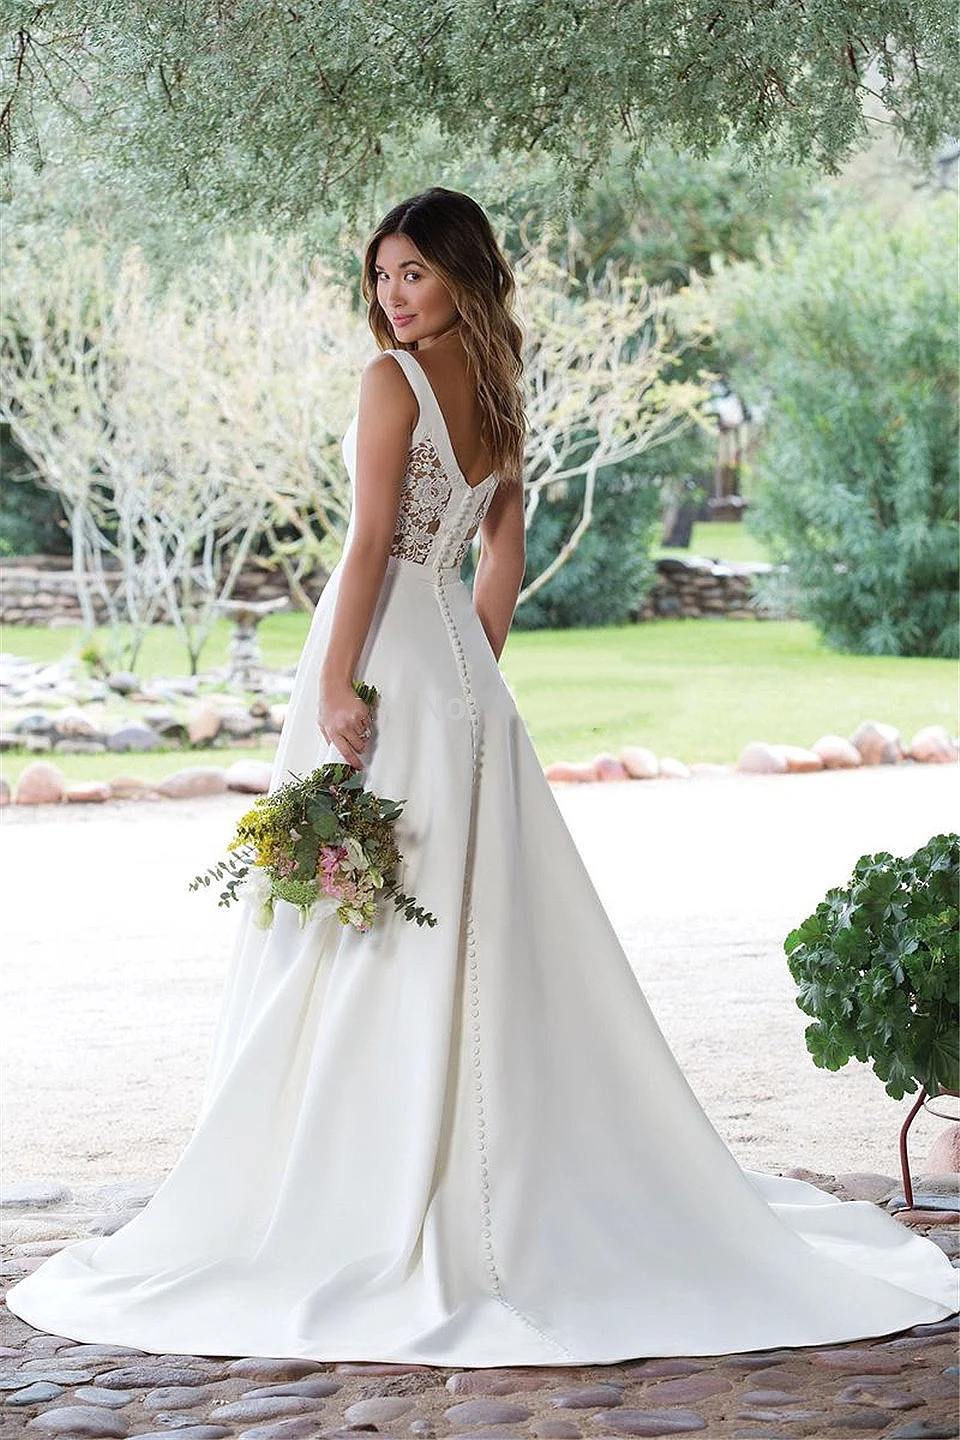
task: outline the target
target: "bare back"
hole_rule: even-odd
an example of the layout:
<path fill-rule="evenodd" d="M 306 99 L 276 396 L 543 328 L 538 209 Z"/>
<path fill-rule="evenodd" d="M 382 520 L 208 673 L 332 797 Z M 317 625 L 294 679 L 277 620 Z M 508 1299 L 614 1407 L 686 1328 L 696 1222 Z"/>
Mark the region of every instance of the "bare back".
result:
<path fill-rule="evenodd" d="M 457 464 L 467 483 L 472 486 L 481 483 L 491 472 L 492 456 L 489 447 L 481 440 L 481 411 L 465 352 L 460 342 L 452 338 L 409 353 L 422 368 L 435 397 L 444 421 Z"/>

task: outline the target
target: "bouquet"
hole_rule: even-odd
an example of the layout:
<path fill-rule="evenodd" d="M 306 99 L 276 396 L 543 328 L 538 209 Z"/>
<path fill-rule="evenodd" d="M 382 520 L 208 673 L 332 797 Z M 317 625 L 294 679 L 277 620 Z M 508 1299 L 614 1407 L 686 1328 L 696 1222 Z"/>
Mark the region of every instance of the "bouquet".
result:
<path fill-rule="evenodd" d="M 401 890 L 396 876 L 402 859 L 393 830 L 404 804 L 382 798 L 363 788 L 361 773 L 346 763 L 328 763 L 260 798 L 240 822 L 227 850 L 234 853 L 191 881 L 191 891 L 229 877 L 218 902 L 225 906 L 241 898 L 250 898 L 258 907 L 255 923 L 265 929 L 271 925 L 277 898 L 297 906 L 301 927 L 310 919 L 336 914 L 341 923 L 365 932 L 372 928 L 380 903 L 389 900 L 416 924 L 434 926 L 437 919 Z M 359 694 L 368 702 L 377 698 L 374 687 L 356 685 Z"/>

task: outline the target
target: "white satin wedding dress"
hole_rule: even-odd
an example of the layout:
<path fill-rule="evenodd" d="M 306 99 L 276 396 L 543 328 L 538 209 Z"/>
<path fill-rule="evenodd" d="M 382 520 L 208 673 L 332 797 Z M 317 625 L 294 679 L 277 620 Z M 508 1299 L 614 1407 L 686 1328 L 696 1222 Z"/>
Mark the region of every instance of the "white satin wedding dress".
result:
<path fill-rule="evenodd" d="M 708 1121 L 666 1044 L 576 850 L 458 572 L 498 481 L 493 475 L 471 489 L 458 467 L 436 398 L 412 352 L 393 352 L 420 402 L 392 555 L 357 674 L 381 691 L 364 770 L 367 785 L 406 804 L 400 824 L 405 887 L 440 918 L 432 930 L 390 915 L 365 936 L 323 919 L 299 930 L 295 911 L 281 902 L 272 931 L 259 932 L 245 915 L 231 963 L 201 1113 L 184 1152 L 147 1207 L 112 1236 L 72 1242 L 8 1292 L 10 1309 L 35 1326 L 82 1341 L 121 1343 L 156 1352 L 418 1362 L 452 1366 L 563 1365 L 820 1344 L 887 1334 L 955 1312 L 958 1276 L 940 1250 L 868 1203 L 842 1203 L 804 1182 L 742 1170 Z M 337 565 L 315 611 L 277 753 L 275 782 L 339 756 L 318 734 L 317 681 L 340 579 Z M 353 475 L 355 426 L 343 445 Z"/>

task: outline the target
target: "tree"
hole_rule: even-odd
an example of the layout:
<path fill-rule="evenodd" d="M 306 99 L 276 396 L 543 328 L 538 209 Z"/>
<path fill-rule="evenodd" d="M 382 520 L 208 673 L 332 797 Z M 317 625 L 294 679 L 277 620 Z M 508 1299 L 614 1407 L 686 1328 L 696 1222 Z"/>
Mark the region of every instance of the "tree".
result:
<path fill-rule="evenodd" d="M 671 380 L 670 371 L 692 339 L 678 341 L 668 322 L 668 299 L 665 287 L 649 287 L 637 275 L 622 275 L 611 265 L 585 282 L 577 281 L 575 256 L 569 269 L 558 265 L 543 250 L 527 252 L 516 268 L 528 342 L 524 361 L 528 434 L 525 462 L 525 525 L 534 527 L 542 496 L 576 493 L 575 523 L 558 538 L 552 555 L 519 591 L 518 607 L 538 593 L 567 562 L 592 524 L 597 484 L 639 455 L 701 422 L 705 388 L 690 380 Z"/>
<path fill-rule="evenodd" d="M 787 563 L 798 611 L 817 625 L 829 646 L 853 652 L 947 657 L 958 655 L 958 431 L 956 215 L 950 200 L 942 199 L 892 226 L 869 212 L 822 218 L 803 238 L 785 238 L 756 263 L 724 267 L 705 284 L 695 286 L 677 307 L 702 319 L 708 312 L 726 349 L 738 355 L 738 390 L 769 411 L 752 475 L 752 504 L 745 523 L 763 538 L 774 559 Z"/>
<path fill-rule="evenodd" d="M 349 487 L 338 452 L 363 342 L 360 327 L 320 269 L 303 271 L 293 247 L 252 243 L 242 251 L 228 245 L 198 295 L 176 286 L 155 294 L 141 256 L 132 249 L 115 273 L 98 248 L 67 235 L 56 267 L 38 267 L 29 250 L 12 248 L 4 264 L 4 343 L 0 368 L 4 397 L 0 414 L 47 484 L 61 499 L 70 524 L 75 576 L 85 624 L 92 629 L 98 602 L 125 643 L 132 664 L 149 624 L 166 617 L 177 627 L 194 669 L 222 600 L 229 596 L 254 539 L 264 534 L 295 591 L 299 573 L 314 564 L 325 535 L 340 542 L 349 504 Z"/>
<path fill-rule="evenodd" d="M 194 665 L 218 609 L 256 537 L 265 540 L 272 562 L 282 567 L 295 594 L 303 571 L 336 558 L 346 530 L 351 495 L 340 453 L 362 363 L 374 347 L 347 293 L 295 241 L 224 242 L 207 274 L 156 289 L 136 248 L 113 270 L 99 248 L 68 235 L 57 266 L 43 266 L 26 246 L 12 247 L 4 266 L 5 333 L 0 372 L 5 397 L 0 416 L 66 510 L 73 539 L 74 569 L 88 627 L 93 625 L 97 597 L 116 626 L 129 625 L 131 659 L 148 625 L 165 614 L 177 626 Z M 568 562 L 592 524 L 596 494 L 628 461 L 694 423 L 704 391 L 693 382 L 670 379 L 680 348 L 667 328 L 665 291 L 609 267 L 585 280 L 549 259 L 543 244 L 521 256 L 516 271 L 527 334 L 528 417 L 526 523 L 534 526 L 542 498 L 566 489 L 575 500 L 566 528 L 546 527 L 556 542 L 521 594 L 521 603 L 542 589 Z"/>
<path fill-rule="evenodd" d="M 219 599 L 230 593 L 252 540 L 262 525 L 264 501 L 245 492 L 222 462 L 197 370 L 170 308 L 160 314 L 150 305 L 144 271 L 134 251 L 117 276 L 109 274 L 101 256 L 69 236 L 57 272 L 37 277 L 18 251 L 5 267 L 5 333 L 0 369 L 3 389 L 2 415 L 18 445 L 61 499 L 70 523 L 75 579 L 85 626 L 94 627 L 98 600 L 117 636 L 125 637 L 124 658 L 133 665 L 148 627 L 162 617 L 171 620 L 184 640 L 193 668 L 214 620 Z"/>
<path fill-rule="evenodd" d="M 863 100 L 876 94 L 909 144 L 928 154 L 941 142 L 960 96 L 960 63 L 954 43 L 954 10 L 947 0 L 871 0 L 810 6 L 786 0 L 650 4 L 648 0 L 393 0 L 388 8 L 368 0 L 289 4 L 274 0 L 69 0 L 5 0 L 0 83 L 0 134 L 8 150 L 43 160 L 45 136 L 36 109 L 50 96 L 61 106 L 62 123 L 84 137 L 88 154 L 103 150 L 149 179 L 155 202 L 189 207 L 196 215 L 292 225 L 320 203 L 359 205 L 384 172 L 383 147 L 388 135 L 395 147 L 416 144 L 424 120 L 435 121 L 452 149 L 479 141 L 492 155 L 532 152 L 556 157 L 561 171 L 560 211 L 568 209 L 606 162 L 613 136 L 622 136 L 638 161 L 653 138 L 702 154 L 731 139 L 762 161 L 776 154 L 836 169 L 864 132 Z"/>

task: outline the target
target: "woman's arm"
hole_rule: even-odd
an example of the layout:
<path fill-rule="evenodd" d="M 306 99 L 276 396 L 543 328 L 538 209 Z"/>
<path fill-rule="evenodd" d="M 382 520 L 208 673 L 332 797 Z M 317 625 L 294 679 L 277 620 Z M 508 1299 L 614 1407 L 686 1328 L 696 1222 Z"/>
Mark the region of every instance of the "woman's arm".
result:
<path fill-rule="evenodd" d="M 499 661 L 509 631 L 525 569 L 525 533 L 522 485 L 512 484 L 498 487 L 480 529 L 481 549 L 473 587 L 473 603 L 495 657 Z"/>
<path fill-rule="evenodd" d="M 354 672 L 367 635 L 382 584 L 396 525 L 401 489 L 417 414 L 417 401 L 395 359 L 383 354 L 367 364 L 360 382 L 353 532 L 343 563 L 328 646 L 320 673 L 319 726 L 328 743 L 334 743 L 347 761 L 360 768 L 366 741 L 360 733 L 369 722 L 369 709 L 353 689 Z"/>

